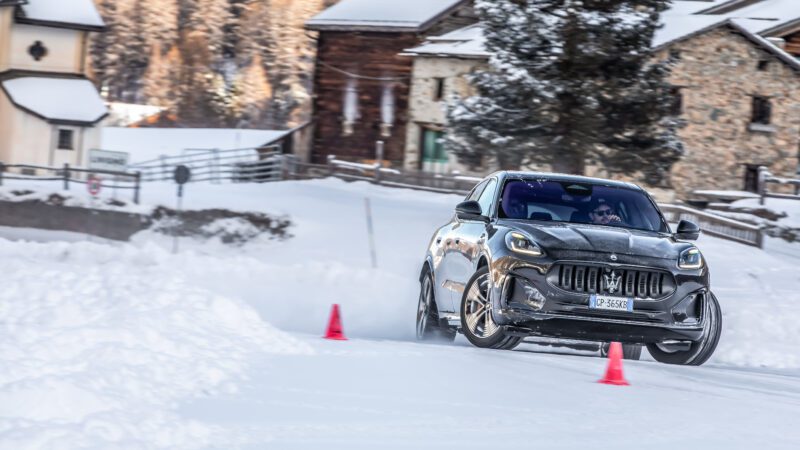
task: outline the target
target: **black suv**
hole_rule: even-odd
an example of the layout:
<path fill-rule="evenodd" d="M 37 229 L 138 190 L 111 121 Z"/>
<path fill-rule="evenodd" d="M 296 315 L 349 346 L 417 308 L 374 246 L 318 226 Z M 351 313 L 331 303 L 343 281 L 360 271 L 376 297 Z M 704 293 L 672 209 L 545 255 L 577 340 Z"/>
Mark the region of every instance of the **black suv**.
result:
<path fill-rule="evenodd" d="M 714 352 L 722 330 L 720 305 L 710 289 L 709 270 L 699 249 L 688 241 L 696 240 L 700 232 L 698 225 L 682 220 L 674 234 L 648 193 L 634 184 L 591 178 L 543 173 L 499 172 L 484 179 L 457 208 L 453 220 L 436 231 L 430 242 L 420 277 L 421 289 L 417 318 L 417 338 L 453 339 L 460 330 L 474 346 L 511 350 L 527 335 L 605 343 L 622 341 L 625 358 L 638 359 L 643 344 L 660 363 L 702 365 Z"/>

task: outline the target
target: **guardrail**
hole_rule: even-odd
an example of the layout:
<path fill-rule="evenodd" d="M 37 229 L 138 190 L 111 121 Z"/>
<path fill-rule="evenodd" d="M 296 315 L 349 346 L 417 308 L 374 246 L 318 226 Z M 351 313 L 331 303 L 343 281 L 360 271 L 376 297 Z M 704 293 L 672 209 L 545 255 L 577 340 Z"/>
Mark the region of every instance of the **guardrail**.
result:
<path fill-rule="evenodd" d="M 131 165 L 131 167 L 142 172 L 142 181 L 169 181 L 173 179 L 174 170 L 177 166 L 182 165 L 189 167 L 192 172 L 191 182 L 255 182 L 278 181 L 283 179 L 284 161 L 285 157 L 280 152 L 280 147 L 276 146 L 269 147 L 235 149 L 227 150 L 202 150 L 195 153 L 176 156 L 167 156 Z"/>
<path fill-rule="evenodd" d="M 58 167 L 21 164 L 5 164 L 0 161 L 0 187 L 6 179 L 8 180 L 46 181 L 63 182 L 63 190 L 70 190 L 71 184 L 75 183 L 85 185 L 88 181 L 88 175 L 105 175 L 101 179 L 100 186 L 104 188 L 128 190 L 133 190 L 133 203 L 139 204 L 142 176 L 140 172 L 132 171 L 128 172 L 72 167 L 68 164 Z M 84 174 L 86 177 L 75 176 Z"/>
<path fill-rule="evenodd" d="M 766 167 L 762 166 L 758 170 L 758 193 L 760 196 L 760 204 L 764 206 L 766 198 L 775 198 L 795 200 L 800 200 L 800 179 L 794 179 L 774 176 Z M 786 194 L 769 191 L 769 184 L 773 184 L 789 186 L 794 186 L 795 194 Z"/>

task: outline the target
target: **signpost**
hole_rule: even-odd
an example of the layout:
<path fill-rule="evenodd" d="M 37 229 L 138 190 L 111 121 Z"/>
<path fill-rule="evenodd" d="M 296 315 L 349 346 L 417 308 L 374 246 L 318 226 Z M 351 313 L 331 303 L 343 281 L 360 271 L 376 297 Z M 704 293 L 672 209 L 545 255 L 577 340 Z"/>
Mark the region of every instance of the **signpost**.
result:
<path fill-rule="evenodd" d="M 177 253 L 178 249 L 178 243 L 177 222 L 179 219 L 180 212 L 182 208 L 183 188 L 185 184 L 189 182 L 191 178 L 191 172 L 190 168 L 184 165 L 180 165 L 175 168 L 173 176 L 174 180 L 178 185 L 177 196 L 176 222 L 173 228 L 173 254 Z"/>
<path fill-rule="evenodd" d="M 126 171 L 130 157 L 129 153 L 123 152 L 94 149 L 89 149 L 89 161 L 88 166 L 90 169 L 122 172 Z"/>
<path fill-rule="evenodd" d="M 96 170 L 118 172 L 124 172 L 127 170 L 130 157 L 129 153 L 125 152 L 103 150 L 97 149 L 90 149 L 88 157 L 88 168 Z M 113 186 L 112 197 L 116 199 L 116 189 L 119 178 L 115 177 Z"/>
<path fill-rule="evenodd" d="M 102 188 L 102 180 L 97 176 L 92 174 L 88 177 L 87 182 L 87 188 L 90 193 L 95 199 L 100 192 Z"/>
<path fill-rule="evenodd" d="M 93 174 L 89 174 L 86 185 L 88 191 L 92 197 L 90 205 L 89 214 L 87 214 L 87 222 L 86 227 L 87 239 L 91 242 L 91 236 L 90 227 L 92 222 L 91 217 L 97 214 L 95 210 L 97 195 L 101 192 L 102 186 L 102 179 Z"/>

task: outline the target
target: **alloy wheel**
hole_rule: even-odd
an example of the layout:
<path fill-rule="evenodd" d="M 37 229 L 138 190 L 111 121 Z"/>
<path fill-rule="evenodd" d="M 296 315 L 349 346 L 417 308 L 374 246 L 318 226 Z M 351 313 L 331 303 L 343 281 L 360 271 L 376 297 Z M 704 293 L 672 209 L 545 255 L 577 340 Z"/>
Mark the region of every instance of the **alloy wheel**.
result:
<path fill-rule="evenodd" d="M 427 335 L 429 323 L 428 321 L 432 302 L 432 297 L 433 293 L 430 278 L 425 276 L 423 283 L 419 300 L 416 325 L 416 335 L 418 340 L 426 339 Z"/>
<path fill-rule="evenodd" d="M 465 319 L 469 332 L 476 336 L 484 338 L 488 338 L 494 335 L 499 329 L 492 317 L 492 305 L 488 295 L 489 287 L 489 275 L 487 273 L 477 279 L 469 288 L 466 300 Z"/>

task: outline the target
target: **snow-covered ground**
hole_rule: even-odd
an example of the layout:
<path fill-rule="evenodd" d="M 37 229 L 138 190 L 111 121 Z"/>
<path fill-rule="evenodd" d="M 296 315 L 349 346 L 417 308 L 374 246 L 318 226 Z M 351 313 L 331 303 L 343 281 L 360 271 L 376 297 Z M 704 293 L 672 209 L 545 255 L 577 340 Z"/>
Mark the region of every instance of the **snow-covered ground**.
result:
<path fill-rule="evenodd" d="M 228 207 L 290 216 L 292 238 L 286 241 L 256 240 L 241 248 L 183 238 L 180 253 L 172 255 L 169 241 L 151 232 L 140 233 L 130 244 L 80 241 L 79 235 L 0 229 L 0 448 L 348 448 L 444 448 L 519 445 L 542 448 L 754 448 L 795 448 L 800 441 L 797 419 L 800 415 L 800 308 L 800 259 L 789 252 L 767 252 L 703 236 L 699 243 L 712 268 L 712 286 L 722 302 L 725 324 L 719 350 L 706 366 L 695 368 L 665 366 L 651 361 L 625 362 L 631 388 L 618 388 L 595 384 L 606 363 L 601 359 L 527 345 L 512 353 L 473 349 L 460 338 L 455 345 L 423 345 L 412 342 L 420 260 L 433 229 L 447 221 L 459 197 L 330 180 L 253 185 L 188 185 L 184 204 L 189 208 Z M 332 302 L 341 304 L 347 342 L 320 340 Z M 147 185 L 142 195 L 145 203 L 173 205 L 175 189 L 169 184 Z M 365 199 L 369 197 L 374 215 L 378 268 L 372 269 L 366 232 Z"/>

